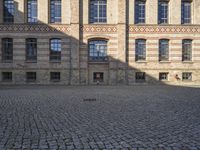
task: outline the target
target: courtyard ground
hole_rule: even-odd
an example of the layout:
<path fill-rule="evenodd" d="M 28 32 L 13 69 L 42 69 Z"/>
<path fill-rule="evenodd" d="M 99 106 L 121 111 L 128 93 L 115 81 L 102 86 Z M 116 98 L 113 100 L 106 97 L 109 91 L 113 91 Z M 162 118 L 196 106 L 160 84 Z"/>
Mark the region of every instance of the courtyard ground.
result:
<path fill-rule="evenodd" d="M 4 86 L 0 87 L 0 150 L 9 149 L 42 149 L 46 149 L 54 150 L 59 149 L 63 150 L 68 149 L 124 149 L 143 150 L 148 149 L 157 150 L 195 150 L 200 149 L 200 88 L 168 86 L 161 86 L 10 86 Z"/>

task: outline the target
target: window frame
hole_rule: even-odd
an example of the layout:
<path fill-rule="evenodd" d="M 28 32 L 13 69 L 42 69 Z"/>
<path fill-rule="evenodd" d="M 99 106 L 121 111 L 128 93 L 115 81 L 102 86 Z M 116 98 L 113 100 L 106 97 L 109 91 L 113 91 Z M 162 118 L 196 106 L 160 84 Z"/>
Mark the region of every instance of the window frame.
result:
<path fill-rule="evenodd" d="M 146 82 L 146 73 L 144 72 L 135 72 L 135 81 L 138 82 Z M 142 76 L 139 76 L 140 75 Z"/>
<path fill-rule="evenodd" d="M 2 43 L 2 62 L 8 63 L 13 62 L 13 39 L 11 38 L 2 38 L 1 45 Z M 10 59 L 8 59 L 6 58 L 10 57 Z M 10 46 L 7 45 L 10 44 Z M 8 54 L 5 53 L 10 53 Z"/>
<path fill-rule="evenodd" d="M 27 23 L 34 24 L 34 23 L 38 23 L 38 0 L 28 0 L 26 1 L 27 3 Z M 32 16 L 33 14 L 33 13 L 37 16 Z M 36 8 L 35 6 L 36 4 Z"/>
<path fill-rule="evenodd" d="M 60 82 L 61 80 L 61 72 L 50 72 L 50 81 L 53 82 Z"/>
<path fill-rule="evenodd" d="M 135 19 L 134 17 L 135 24 L 145 24 L 146 22 L 146 0 L 136 0 L 135 3 Z M 145 16 L 141 17 L 143 13 L 143 15 Z M 140 8 L 144 7 L 144 9 L 143 9 Z M 141 11 L 143 10 L 144 12 Z"/>
<path fill-rule="evenodd" d="M 49 40 L 49 52 L 50 50 L 49 54 L 49 58 L 50 62 L 61 62 L 62 48 L 62 39 L 60 38 L 53 38 Z M 55 43 L 53 44 L 56 44 L 54 48 L 56 48 L 56 49 L 53 53 L 52 48 L 53 40 L 57 41 L 58 43 L 57 44 Z M 54 53 L 56 54 L 53 54 Z M 53 58 L 54 57 L 56 58 Z"/>
<path fill-rule="evenodd" d="M 169 81 L 169 72 L 160 72 L 159 75 L 159 81 Z M 161 78 L 164 77 L 161 75 L 166 75 L 165 78 Z"/>
<path fill-rule="evenodd" d="M 193 77 L 192 77 L 192 72 L 184 72 L 182 73 L 182 81 L 192 81 L 193 80 Z M 187 77 L 187 75 L 190 75 Z M 185 76 L 186 75 L 186 76 Z M 190 76 L 190 77 L 189 77 Z"/>
<path fill-rule="evenodd" d="M 52 24 L 61 24 L 62 22 L 62 0 L 50 0 L 49 9 L 49 22 Z M 59 9 L 60 7 L 60 11 L 58 12 L 57 12 Z M 59 13 L 60 15 L 60 16 L 58 15 Z"/>
<path fill-rule="evenodd" d="M 192 44 L 193 46 L 193 41 L 190 39 L 183 39 L 182 42 L 182 60 L 183 62 L 192 61 L 192 46 L 193 48 Z"/>
<path fill-rule="evenodd" d="M 3 23 L 14 23 L 14 0 L 7 0 L 3 0 Z M 6 5 L 6 3 L 7 4 L 7 8 Z M 5 2 L 7 1 L 7 3 Z M 6 10 L 7 9 L 7 12 Z"/>
<path fill-rule="evenodd" d="M 169 1 L 167 0 L 158 0 L 158 24 L 169 24 Z"/>
<path fill-rule="evenodd" d="M 135 60 L 136 62 L 141 61 L 146 61 L 146 41 L 148 40 L 144 39 L 136 39 L 135 42 Z M 140 42 L 144 42 L 142 44 L 138 45 L 139 43 Z M 140 45 L 144 46 L 142 48 L 137 46 L 142 46 Z M 142 52 L 139 50 L 144 50 Z M 139 55 L 138 56 L 139 53 L 143 53 Z"/>
<path fill-rule="evenodd" d="M 106 24 L 107 22 L 107 0 L 89 0 L 89 23 L 92 24 Z M 97 9 L 96 11 L 94 5 L 98 6 L 97 7 Z M 100 8 L 103 9 L 105 9 L 100 12 Z M 103 16 L 101 17 L 100 18 L 100 13 Z M 95 14 L 98 16 L 93 15 Z"/>
<path fill-rule="evenodd" d="M 181 3 L 181 24 L 191 24 L 192 22 L 192 0 L 182 0 Z M 187 4 L 188 5 L 189 3 L 189 7 L 190 9 L 188 13 L 184 12 L 186 11 L 185 8 L 186 7 L 185 4 Z M 185 16 L 187 13 L 188 18 L 185 18 Z"/>
<path fill-rule="evenodd" d="M 28 61 L 33 62 L 37 62 L 37 39 L 35 38 L 27 38 L 26 41 L 26 61 L 27 61 L 30 62 Z M 31 52 L 34 53 L 36 53 L 32 56 L 28 56 L 28 54 L 29 52 L 27 51 L 30 50 L 29 48 L 28 50 L 28 45 L 29 47 L 30 45 L 28 44 L 31 44 L 32 47 L 34 43 L 36 45 L 32 48 L 34 49 L 31 49 L 31 50 L 35 52 Z M 36 41 L 31 41 L 34 40 Z"/>
<path fill-rule="evenodd" d="M 159 60 L 160 62 L 165 61 L 169 61 L 169 46 L 170 40 L 168 39 L 160 39 L 159 42 Z M 163 44 L 162 42 L 167 42 Z M 168 46 L 166 48 L 163 46 Z M 166 49 L 163 49 L 164 48 Z M 166 51 L 163 51 L 164 50 Z"/>
<path fill-rule="evenodd" d="M 108 40 L 106 39 L 91 39 L 89 40 L 88 41 L 88 57 L 90 62 L 107 62 L 108 60 L 108 53 L 107 55 L 108 49 Z M 105 56 L 101 56 L 100 51 L 101 53 L 101 47 L 105 47 L 105 49 L 102 54 L 103 55 Z M 96 42 L 103 42 L 99 44 L 97 44 L 99 43 L 95 44 L 95 41 Z M 90 48 L 93 47 L 95 48 L 93 49 Z M 90 44 L 93 42 L 94 44 Z M 95 47 L 96 48 L 97 48 L 97 49 L 96 51 Z M 95 56 L 96 53 L 97 56 Z M 95 46 L 98 46 L 98 48 L 97 47 Z M 91 55 L 92 53 L 93 55 Z"/>
<path fill-rule="evenodd" d="M 2 80 L 1 78 L 2 82 L 12 82 L 13 80 L 13 73 L 11 72 L 2 72 Z M 4 76 L 6 74 L 11 77 L 10 79 L 5 79 Z M 8 74 L 9 74 L 10 75 L 8 75 Z"/>
<path fill-rule="evenodd" d="M 37 73 L 35 72 L 26 72 L 26 81 L 29 82 L 36 82 L 37 78 Z M 30 74 L 31 76 L 31 77 L 29 76 Z M 31 75 L 31 74 L 32 74 L 33 75 Z"/>

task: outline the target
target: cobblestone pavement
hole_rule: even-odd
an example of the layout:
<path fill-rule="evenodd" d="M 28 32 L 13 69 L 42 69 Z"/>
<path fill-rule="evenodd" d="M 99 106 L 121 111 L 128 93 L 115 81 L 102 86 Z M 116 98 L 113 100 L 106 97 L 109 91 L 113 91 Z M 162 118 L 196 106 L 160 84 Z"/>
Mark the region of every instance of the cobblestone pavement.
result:
<path fill-rule="evenodd" d="M 76 87 L 60 86 L 44 86 L 20 87 L 0 87 L 0 150 L 9 149 L 19 150 L 24 149 L 46 149 L 55 150 L 59 149 L 63 150 L 68 149 L 101 149 L 146 150 L 195 150 L 200 149 L 200 88 L 192 88 L 161 86 L 117 86 L 113 87 L 107 86 L 80 86 Z"/>

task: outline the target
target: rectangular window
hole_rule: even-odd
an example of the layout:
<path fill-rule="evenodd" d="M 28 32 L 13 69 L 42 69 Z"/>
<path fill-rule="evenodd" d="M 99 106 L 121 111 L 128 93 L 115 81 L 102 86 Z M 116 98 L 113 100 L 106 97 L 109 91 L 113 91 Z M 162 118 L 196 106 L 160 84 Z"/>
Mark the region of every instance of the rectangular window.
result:
<path fill-rule="evenodd" d="M 163 73 L 159 73 L 159 80 L 162 81 L 167 81 L 168 79 L 168 74 L 170 73 L 165 72 Z"/>
<path fill-rule="evenodd" d="M 2 81 L 7 82 L 11 82 L 12 80 L 12 72 L 2 72 Z"/>
<path fill-rule="evenodd" d="M 190 24 L 191 22 L 191 1 L 186 1 L 182 0 L 181 11 L 181 20 L 182 24 Z"/>
<path fill-rule="evenodd" d="M 50 75 L 50 80 L 53 81 L 57 82 L 60 81 L 60 72 L 51 72 Z"/>
<path fill-rule="evenodd" d="M 144 82 L 146 77 L 145 76 L 145 72 L 136 72 L 136 81 L 139 82 Z"/>
<path fill-rule="evenodd" d="M 14 21 L 14 1 L 12 0 L 3 0 L 3 19 L 4 23 L 13 23 Z"/>
<path fill-rule="evenodd" d="M 142 39 L 137 39 L 136 42 L 136 61 L 138 61 L 142 60 L 142 61 L 146 60 L 146 40 Z"/>
<path fill-rule="evenodd" d="M 28 38 L 30 39 L 26 39 L 26 60 L 29 61 L 37 61 L 37 39 L 33 38 Z"/>
<path fill-rule="evenodd" d="M 192 79 L 192 73 L 190 72 L 184 72 L 182 75 L 182 80 L 185 81 L 191 81 Z"/>
<path fill-rule="evenodd" d="M 50 22 L 53 23 L 61 23 L 61 0 L 51 0 L 50 3 Z"/>
<path fill-rule="evenodd" d="M 183 40 L 182 45 L 182 60 L 185 61 L 191 61 L 192 59 L 192 40 Z"/>
<path fill-rule="evenodd" d="M 159 40 L 159 61 L 168 61 L 169 59 L 169 40 Z"/>
<path fill-rule="evenodd" d="M 11 62 L 13 59 L 13 39 L 9 38 L 6 38 L 2 39 L 2 61 L 5 62 Z"/>
<path fill-rule="evenodd" d="M 36 80 L 36 72 L 27 72 L 26 74 L 26 78 L 27 82 L 35 82 Z"/>
<path fill-rule="evenodd" d="M 168 1 L 164 0 L 160 0 L 158 3 L 158 23 L 161 24 L 167 24 L 168 22 Z"/>
<path fill-rule="evenodd" d="M 28 23 L 36 23 L 38 21 L 37 18 L 38 13 L 37 12 L 37 0 L 28 0 L 27 3 L 28 1 L 27 6 L 27 19 Z"/>
<path fill-rule="evenodd" d="M 51 39 L 50 42 L 50 61 L 54 61 L 59 62 L 61 61 L 61 48 L 62 50 L 61 43 L 61 39 Z"/>
<path fill-rule="evenodd" d="M 92 23 L 106 23 L 107 21 L 107 5 L 106 0 L 90 0 L 89 16 L 89 22 Z"/>
<path fill-rule="evenodd" d="M 135 7 L 135 23 L 138 24 L 145 23 L 145 2 L 146 4 L 145 0 L 136 0 Z"/>
<path fill-rule="evenodd" d="M 103 82 L 104 80 L 104 73 L 102 72 L 94 72 L 93 75 L 93 81 L 96 82 Z"/>

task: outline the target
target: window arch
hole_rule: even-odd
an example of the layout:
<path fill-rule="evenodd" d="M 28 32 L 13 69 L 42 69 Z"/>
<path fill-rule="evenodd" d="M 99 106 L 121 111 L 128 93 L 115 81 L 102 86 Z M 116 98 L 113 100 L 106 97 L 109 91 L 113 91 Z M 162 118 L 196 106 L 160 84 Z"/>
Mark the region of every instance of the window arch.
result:
<path fill-rule="evenodd" d="M 89 22 L 92 23 L 106 23 L 107 21 L 107 1 L 105 0 L 90 0 L 89 9 Z"/>
<path fill-rule="evenodd" d="M 92 61 L 106 61 L 107 59 L 107 40 L 103 39 L 91 39 L 93 40 L 89 40 L 89 60 Z"/>
<path fill-rule="evenodd" d="M 50 61 L 60 61 L 61 59 L 61 49 L 62 51 L 61 39 L 57 38 L 53 38 L 55 39 L 50 39 Z"/>

